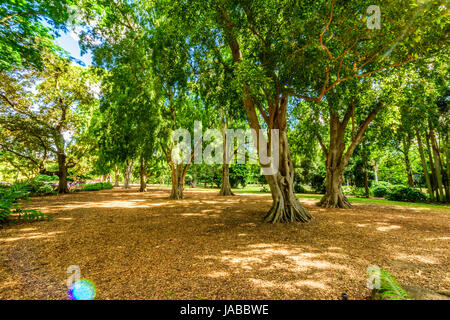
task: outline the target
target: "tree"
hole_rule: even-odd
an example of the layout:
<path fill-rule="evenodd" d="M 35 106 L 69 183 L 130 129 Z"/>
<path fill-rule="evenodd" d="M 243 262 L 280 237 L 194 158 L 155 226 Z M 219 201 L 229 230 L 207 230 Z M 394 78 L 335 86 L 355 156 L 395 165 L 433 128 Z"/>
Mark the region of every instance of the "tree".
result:
<path fill-rule="evenodd" d="M 365 78 L 385 70 L 404 65 L 423 55 L 433 54 L 437 51 L 445 38 L 442 1 L 430 1 L 424 4 L 404 0 L 392 1 L 383 5 L 382 30 L 369 28 L 366 23 L 367 17 L 361 12 L 370 5 L 369 1 L 338 2 L 334 1 L 281 2 L 255 1 L 232 1 L 225 3 L 218 1 L 171 1 L 161 0 L 133 5 L 126 1 L 113 3 L 107 12 L 121 15 L 116 19 L 104 19 L 105 24 L 112 24 L 120 31 L 127 29 L 137 34 L 144 34 L 155 57 L 155 66 L 163 61 L 171 73 L 157 72 L 157 74 L 173 75 L 164 81 L 166 98 L 171 96 L 169 89 L 175 82 L 179 89 L 186 77 L 186 63 L 193 57 L 209 57 L 213 55 L 222 67 L 233 71 L 235 81 L 250 127 L 255 130 L 278 130 L 280 139 L 278 148 L 281 166 L 276 174 L 267 173 L 266 177 L 272 193 L 273 204 L 266 217 L 266 221 L 273 222 L 309 221 L 313 216 L 296 200 L 293 187 L 294 171 L 287 135 L 288 127 L 286 119 L 291 101 L 304 100 L 319 103 L 336 87 L 347 81 Z M 256 147 L 270 150 L 273 142 L 269 139 Z M 186 173 L 185 166 L 179 173 L 175 178 Z M 119 32 L 116 39 L 121 39 L 124 32 Z M 333 193 L 332 199 L 340 198 Z M 266 169 L 271 164 L 263 164 Z"/>
<path fill-rule="evenodd" d="M 68 61 L 55 56 L 49 56 L 46 60 L 44 71 L 37 73 L 27 73 L 27 70 L 17 70 L 13 73 L 2 72 L 1 76 L 3 81 L 0 89 L 1 123 L 0 142 L 2 149 L 19 157 L 33 165 L 41 174 L 58 176 L 59 182 L 58 193 L 67 193 L 67 171 L 76 165 L 75 159 L 66 153 L 76 137 L 70 137 L 74 132 L 80 121 L 80 106 L 94 103 L 94 93 L 89 86 L 94 83 L 89 70 L 70 66 Z M 39 81 L 36 94 L 26 91 L 27 83 L 19 80 L 25 78 L 35 80 L 27 85 L 34 85 Z M 47 171 L 47 161 L 55 159 L 57 163 L 58 171 Z"/>
<path fill-rule="evenodd" d="M 422 48 L 429 48 L 432 43 L 438 44 L 444 34 L 441 29 L 444 24 L 437 8 L 442 2 L 435 2 L 418 7 L 416 3 L 401 1 L 392 1 L 383 6 L 383 31 L 368 29 L 363 15 L 355 17 L 355 13 L 370 5 L 366 0 L 343 4 L 332 1 L 315 1 L 314 4 L 291 2 L 284 3 L 261 1 L 233 1 L 226 4 L 214 1 L 191 1 L 188 6 L 178 0 L 169 4 L 161 1 L 172 15 L 184 18 L 176 20 L 177 26 L 183 30 L 190 30 L 189 44 L 195 49 L 193 41 L 199 39 L 198 55 L 214 42 L 219 49 L 226 45 L 233 58 L 233 65 L 223 66 L 233 68 L 240 85 L 243 104 L 251 129 L 278 129 L 280 133 L 279 155 L 281 167 L 276 175 L 266 175 L 272 194 L 273 204 L 266 217 L 269 222 L 309 221 L 312 217 L 300 204 L 294 195 L 293 184 L 293 167 L 286 135 L 287 129 L 286 118 L 290 98 L 319 102 L 339 84 L 349 80 L 367 77 L 383 70 L 406 64 L 425 52 Z M 408 28 L 413 18 L 416 22 L 413 28 Z M 186 16 L 196 18 L 185 20 Z M 270 150 L 271 141 L 267 142 Z"/>
<path fill-rule="evenodd" d="M 58 35 L 58 31 L 67 31 L 67 27 L 66 23 L 73 19 L 73 15 L 77 9 L 75 0 L 61 0 L 57 1 L 35 0 L 19 1 L 7 0 L 2 2 L 0 9 L 0 71 L 5 70 L 9 70 L 13 67 L 36 67 L 40 69 L 43 67 L 43 58 L 42 53 L 45 51 L 59 52 L 62 50 L 53 43 L 54 36 Z"/>

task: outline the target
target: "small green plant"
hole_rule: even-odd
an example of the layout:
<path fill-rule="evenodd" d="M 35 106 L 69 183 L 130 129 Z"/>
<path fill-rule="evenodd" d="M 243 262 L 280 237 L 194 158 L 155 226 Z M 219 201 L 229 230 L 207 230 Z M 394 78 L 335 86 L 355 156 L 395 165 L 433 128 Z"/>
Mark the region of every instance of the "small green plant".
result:
<path fill-rule="evenodd" d="M 425 202 L 427 199 L 426 195 L 421 192 L 420 191 L 415 189 L 408 186 L 399 185 L 395 185 L 386 193 L 385 198 L 388 200 L 398 201 L 415 202 Z"/>
<path fill-rule="evenodd" d="M 294 189 L 295 193 L 307 193 L 307 190 L 299 183 L 295 184 L 294 185 Z"/>
<path fill-rule="evenodd" d="M 106 182 L 103 183 L 101 182 L 98 183 L 88 184 L 81 190 L 86 191 L 97 191 L 101 190 L 112 189 L 113 187 L 112 183 Z"/>
<path fill-rule="evenodd" d="M 380 294 L 381 300 L 412 300 L 412 297 L 406 292 L 392 275 L 387 271 L 382 269 L 374 268 L 369 271 L 368 273 L 369 278 L 378 278 L 379 282 L 379 288 L 374 289 L 376 293 Z"/>
<path fill-rule="evenodd" d="M 6 189 L 0 189 L 0 224 L 4 223 L 9 221 L 11 215 L 17 214 L 19 220 L 29 221 L 28 222 L 41 220 L 43 219 L 52 220 L 52 218 L 38 210 L 34 209 L 24 209 L 19 202 L 21 200 L 28 200 L 30 192 L 30 187 L 25 184 L 13 184 L 10 188 Z"/>
<path fill-rule="evenodd" d="M 372 192 L 375 197 L 384 197 L 388 191 L 388 189 L 387 187 L 382 185 L 378 185 L 372 189 Z"/>

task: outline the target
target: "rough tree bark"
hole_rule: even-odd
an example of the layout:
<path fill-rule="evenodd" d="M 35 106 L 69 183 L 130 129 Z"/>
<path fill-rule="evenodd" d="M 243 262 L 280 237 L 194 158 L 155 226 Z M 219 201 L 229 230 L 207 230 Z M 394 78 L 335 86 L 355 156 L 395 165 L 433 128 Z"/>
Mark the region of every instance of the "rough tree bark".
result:
<path fill-rule="evenodd" d="M 446 156 L 446 167 L 447 183 L 446 190 L 447 202 L 450 202 L 450 163 L 449 159 L 450 155 L 448 144 L 449 143 L 448 139 L 448 135 L 444 144 L 444 148 Z"/>
<path fill-rule="evenodd" d="M 439 193 L 437 185 L 436 171 L 435 169 L 434 162 L 432 154 L 432 149 L 431 147 L 429 134 L 427 132 L 426 136 L 426 140 L 425 140 L 427 148 L 427 152 L 429 160 L 431 171 L 431 183 L 433 191 L 433 193 L 435 192 L 434 198 L 435 196 L 436 201 L 439 201 Z"/>
<path fill-rule="evenodd" d="M 405 166 L 408 178 L 408 184 L 412 189 L 414 186 L 414 182 L 413 175 L 411 170 L 411 166 L 409 156 L 408 154 L 405 154 L 405 159 L 404 157 L 405 162 Z"/>
<path fill-rule="evenodd" d="M 364 180 L 365 196 L 368 198 L 370 195 L 369 185 L 368 172 L 368 162 L 367 155 L 365 151 L 363 151 L 363 155 L 364 169 Z"/>
<path fill-rule="evenodd" d="M 119 169 L 117 165 L 115 165 L 115 182 L 114 186 L 117 187 L 119 187 L 119 176 L 120 174 Z"/>
<path fill-rule="evenodd" d="M 434 195 L 432 187 L 428 169 L 425 157 L 421 138 L 419 133 L 417 130 L 416 135 L 418 143 L 418 147 L 424 173 L 426 183 L 428 191 L 430 198 L 431 201 L 434 201 Z"/>
<path fill-rule="evenodd" d="M 66 156 L 64 152 L 58 150 L 57 159 L 58 157 L 58 174 L 59 180 L 58 189 L 58 193 L 62 194 L 65 193 L 69 193 L 69 190 L 67 184 L 67 173 L 68 169 L 66 165 Z"/>
<path fill-rule="evenodd" d="M 279 160 L 279 165 L 278 172 L 272 175 L 264 175 L 270 187 L 273 203 L 264 220 L 270 223 L 307 222 L 312 219 L 312 215 L 303 207 L 295 196 L 294 187 L 294 168 L 289 149 L 287 137 L 287 129 L 286 116 L 288 101 L 288 97 L 284 96 L 275 100 L 274 104 L 270 109 L 272 114 L 268 124 L 269 129 L 279 130 L 279 144 L 278 148 Z M 249 88 L 245 86 L 244 91 L 244 105 L 248 115 L 250 127 L 258 133 L 261 129 L 255 108 L 254 101 L 248 92 Z M 264 142 L 269 153 L 272 149 L 271 134 L 268 133 L 269 140 Z M 258 152 L 261 148 L 259 138 L 255 142 Z M 268 165 L 260 164 L 264 168 Z"/>
<path fill-rule="evenodd" d="M 124 189 L 130 189 L 130 185 L 129 187 L 130 182 L 131 174 L 134 163 L 134 160 L 127 160 L 125 165 L 124 176 Z"/>
<path fill-rule="evenodd" d="M 326 178 L 326 192 L 318 206 L 329 208 L 351 208 L 351 204 L 342 192 L 342 184 L 344 180 L 343 174 L 354 151 L 361 142 L 368 127 L 375 117 L 378 112 L 384 106 L 381 100 L 375 108 L 356 129 L 354 125 L 352 127 L 351 144 L 346 148 L 345 140 L 345 131 L 350 120 L 353 116 L 354 112 L 354 103 L 351 104 L 347 110 L 342 121 L 340 121 L 338 114 L 330 111 L 329 125 L 330 131 L 330 139 L 328 149 L 319 134 L 318 137 L 322 150 L 325 156 Z"/>
<path fill-rule="evenodd" d="M 442 176 L 442 172 L 441 168 L 442 168 L 439 152 L 439 149 L 435 138 L 434 131 L 430 126 L 430 132 L 429 137 L 430 135 L 431 145 L 432 148 L 435 164 L 437 187 L 438 186 L 439 201 L 443 202 L 445 198 L 443 185 Z"/>
<path fill-rule="evenodd" d="M 196 167 L 194 167 L 193 170 L 193 175 L 192 188 L 196 188 L 198 182 L 197 181 L 197 174 Z"/>
<path fill-rule="evenodd" d="M 219 193 L 219 196 L 234 196 L 234 194 L 231 189 L 231 185 L 229 179 L 229 164 L 225 163 L 223 163 L 222 168 L 222 180 L 221 189 Z"/>
<path fill-rule="evenodd" d="M 180 164 L 176 165 L 177 164 L 173 164 L 171 165 L 172 171 L 171 169 L 172 186 L 171 193 L 169 197 L 169 199 L 176 200 L 183 199 L 184 197 L 184 185 L 187 168 L 186 170 L 187 165 Z"/>
<path fill-rule="evenodd" d="M 147 176 L 146 167 L 146 162 L 144 158 L 145 157 L 141 157 L 140 162 L 140 187 L 139 192 L 146 192 L 147 190 L 146 180 Z"/>
<path fill-rule="evenodd" d="M 277 85 L 273 94 L 266 92 L 268 98 L 267 101 L 269 108 L 268 113 L 260 106 L 256 103 L 250 93 L 250 89 L 248 84 L 244 84 L 242 97 L 244 107 L 248 116 L 250 128 L 258 132 L 261 128 L 258 117 L 256 113 L 256 106 L 267 125 L 268 129 L 278 129 L 280 141 L 279 146 L 279 161 L 280 167 L 277 173 L 273 175 L 264 175 L 270 187 L 273 203 L 265 218 L 266 222 L 274 223 L 283 222 L 292 222 L 297 221 L 306 222 L 312 219 L 312 215 L 303 207 L 295 196 L 293 184 L 294 176 L 293 164 L 290 155 L 286 133 L 287 128 L 286 121 L 287 106 L 289 97 L 281 95 L 281 87 Z M 219 14 L 224 25 L 224 32 L 233 57 L 234 62 L 238 64 L 242 62 L 242 53 L 238 42 L 233 30 L 234 26 L 230 19 L 227 11 L 222 7 L 218 7 Z M 259 141 L 255 144 L 259 153 Z M 270 141 L 266 150 L 271 150 Z"/>
<path fill-rule="evenodd" d="M 223 154 L 222 175 L 222 180 L 221 189 L 219 193 L 219 196 L 234 196 L 234 193 L 232 192 L 230 183 L 229 178 L 229 163 L 226 150 L 227 150 L 226 135 L 226 126 L 223 120 L 222 123 L 222 127 L 223 149 Z"/>

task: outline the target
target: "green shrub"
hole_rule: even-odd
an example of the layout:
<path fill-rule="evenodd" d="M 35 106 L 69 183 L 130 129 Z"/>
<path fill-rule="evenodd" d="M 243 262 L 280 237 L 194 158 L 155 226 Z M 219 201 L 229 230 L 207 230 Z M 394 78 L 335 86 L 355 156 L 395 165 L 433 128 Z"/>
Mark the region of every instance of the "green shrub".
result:
<path fill-rule="evenodd" d="M 307 193 L 307 190 L 299 183 L 295 184 L 294 185 L 294 189 L 295 193 Z"/>
<path fill-rule="evenodd" d="M 418 190 L 415 189 L 408 186 L 400 185 L 395 185 L 385 194 L 385 198 L 388 200 L 396 201 L 419 202 L 425 202 L 427 199 L 426 195 Z"/>
<path fill-rule="evenodd" d="M 109 182 L 106 182 L 102 183 L 102 189 L 112 189 L 115 187 Z"/>
<path fill-rule="evenodd" d="M 52 220 L 52 218 L 38 210 L 34 209 L 23 209 L 19 201 L 23 199 L 27 200 L 29 196 L 30 192 L 30 187 L 25 183 L 20 184 L 16 183 L 7 189 L 3 188 L 0 189 L 0 224 L 8 222 L 12 214 L 17 214 L 19 220 L 23 219 L 23 220 L 31 222 L 43 219 Z"/>
<path fill-rule="evenodd" d="M 53 176 L 38 174 L 40 175 L 38 175 L 32 179 L 32 181 L 39 182 L 58 182 L 59 178 L 57 175 L 53 175 Z"/>
<path fill-rule="evenodd" d="M 375 186 L 377 187 L 372 188 L 372 192 L 375 197 L 384 197 L 388 191 L 388 187 L 381 185 Z"/>
<path fill-rule="evenodd" d="M 111 183 L 107 182 L 100 182 L 98 183 L 88 184 L 85 186 L 84 186 L 82 190 L 85 191 L 97 191 L 107 189 L 112 189 L 113 187 L 113 185 Z"/>
<path fill-rule="evenodd" d="M 232 188 L 236 188 L 240 185 L 243 189 L 247 186 L 249 177 L 249 170 L 246 165 L 242 164 L 235 164 L 230 166 L 229 171 L 229 178 L 230 184 Z"/>
<path fill-rule="evenodd" d="M 37 177 L 22 183 L 19 183 L 26 186 L 28 191 L 29 191 L 29 196 L 42 196 L 55 194 L 57 193 L 54 187 L 48 182 L 46 180 L 51 181 L 53 180 L 49 179 L 42 178 L 46 176 L 39 175 Z"/>
<path fill-rule="evenodd" d="M 342 186 L 342 190 L 344 194 L 344 195 L 349 196 L 363 197 L 367 197 L 366 192 L 365 194 L 365 189 L 360 187 L 354 186 Z"/>
<path fill-rule="evenodd" d="M 317 193 L 325 194 L 326 190 L 326 179 L 325 175 L 318 174 L 314 174 L 312 177 L 311 182 L 311 186 L 313 190 Z"/>

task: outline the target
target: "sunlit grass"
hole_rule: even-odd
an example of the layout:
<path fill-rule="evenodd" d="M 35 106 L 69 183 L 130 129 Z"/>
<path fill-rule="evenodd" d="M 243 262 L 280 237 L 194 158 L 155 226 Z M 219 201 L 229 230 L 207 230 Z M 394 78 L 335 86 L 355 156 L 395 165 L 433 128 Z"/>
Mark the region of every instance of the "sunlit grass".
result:
<path fill-rule="evenodd" d="M 450 206 L 443 204 L 415 203 L 396 201 L 391 201 L 383 199 L 363 198 L 348 196 L 349 202 L 356 204 L 369 204 L 391 206 L 398 206 L 412 208 L 420 208 L 420 209 L 437 211 L 450 212 Z M 234 193 L 262 195 L 270 195 L 270 193 L 268 192 L 261 191 L 262 187 L 260 186 L 251 185 L 245 188 L 231 189 Z M 320 194 L 297 194 L 298 199 L 307 199 L 320 200 L 323 196 Z M 215 191 L 219 192 L 220 188 L 213 188 L 209 187 L 205 188 L 198 184 L 196 188 L 191 188 L 188 186 L 186 186 L 186 190 L 204 191 Z M 156 187 L 170 187 L 170 185 L 150 185 Z"/>

